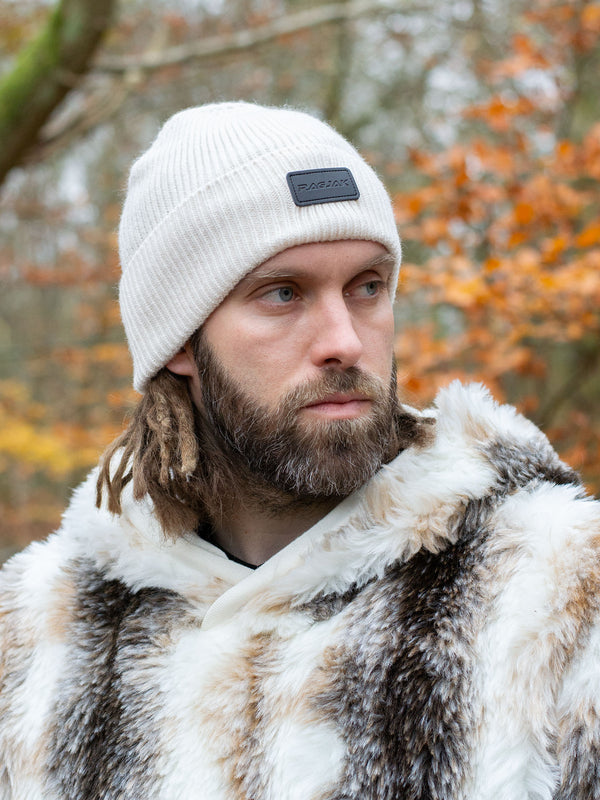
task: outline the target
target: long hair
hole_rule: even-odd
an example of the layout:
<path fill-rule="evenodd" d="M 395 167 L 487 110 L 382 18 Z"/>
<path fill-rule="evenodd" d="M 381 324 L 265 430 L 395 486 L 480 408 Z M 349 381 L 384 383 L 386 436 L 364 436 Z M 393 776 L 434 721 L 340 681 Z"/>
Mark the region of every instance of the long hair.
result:
<path fill-rule="evenodd" d="M 150 381 L 145 393 L 139 402 L 125 431 L 111 443 L 102 456 L 97 484 L 97 506 L 101 505 L 104 490 L 109 511 L 118 514 L 122 512 L 121 497 L 124 489 L 131 481 L 135 500 L 140 500 L 147 494 L 152 499 L 157 517 L 166 534 L 174 535 L 197 526 L 202 514 L 201 500 L 190 504 L 188 482 L 198 466 L 199 446 L 194 409 L 186 378 L 173 374 L 165 366 Z"/>

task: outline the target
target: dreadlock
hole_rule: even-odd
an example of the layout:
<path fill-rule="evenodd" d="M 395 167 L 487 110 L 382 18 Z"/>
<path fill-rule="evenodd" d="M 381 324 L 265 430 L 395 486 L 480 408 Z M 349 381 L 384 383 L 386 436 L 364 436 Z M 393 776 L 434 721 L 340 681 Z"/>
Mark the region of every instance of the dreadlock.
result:
<path fill-rule="evenodd" d="M 166 533 L 174 535 L 197 525 L 202 512 L 201 505 L 190 505 L 187 483 L 198 465 L 199 443 L 196 431 L 194 408 L 186 378 L 172 374 L 165 366 L 149 383 L 147 390 L 134 411 L 128 427 L 106 450 L 102 456 L 97 484 L 96 504 L 99 508 L 106 490 L 108 510 L 119 515 L 122 511 L 121 496 L 124 489 L 132 480 L 134 498 L 140 501 L 147 493 L 153 501 L 156 515 Z"/>

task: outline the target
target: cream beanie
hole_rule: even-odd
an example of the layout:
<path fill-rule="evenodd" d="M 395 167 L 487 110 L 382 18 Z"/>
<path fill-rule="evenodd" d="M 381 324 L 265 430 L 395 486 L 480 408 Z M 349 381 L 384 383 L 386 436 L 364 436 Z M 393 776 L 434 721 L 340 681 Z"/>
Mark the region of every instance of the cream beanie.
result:
<path fill-rule="evenodd" d="M 169 118 L 150 147 L 132 166 L 119 231 L 119 245 L 122 273 L 120 288 L 121 312 L 134 365 L 134 388 L 143 393 L 149 379 L 174 356 L 199 326 L 248 272 L 279 252 L 298 244 L 360 238 L 381 243 L 396 259 L 395 284 L 402 254 L 391 204 L 383 184 L 350 143 L 328 125 L 303 112 L 232 101 L 186 109 Z"/>

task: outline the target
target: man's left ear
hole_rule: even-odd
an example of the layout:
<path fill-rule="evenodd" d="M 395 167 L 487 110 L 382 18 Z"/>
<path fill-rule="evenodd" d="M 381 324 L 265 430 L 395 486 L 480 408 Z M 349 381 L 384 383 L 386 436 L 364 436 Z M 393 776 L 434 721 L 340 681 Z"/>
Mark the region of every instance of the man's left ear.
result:
<path fill-rule="evenodd" d="M 190 346 L 187 344 L 167 362 L 166 367 L 173 373 L 179 375 L 192 377 L 195 373 L 195 365 Z"/>

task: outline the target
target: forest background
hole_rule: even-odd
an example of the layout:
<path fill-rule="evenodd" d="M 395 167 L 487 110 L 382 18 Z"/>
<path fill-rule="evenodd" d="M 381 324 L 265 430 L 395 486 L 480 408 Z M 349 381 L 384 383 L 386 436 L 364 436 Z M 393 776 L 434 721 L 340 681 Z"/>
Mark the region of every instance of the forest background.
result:
<path fill-rule="evenodd" d="M 70 493 L 122 426 L 137 397 L 130 387 L 130 361 L 119 320 L 116 291 L 119 276 L 116 231 L 129 166 L 172 112 L 184 107 L 228 98 L 300 106 L 333 123 L 361 149 L 391 191 L 404 248 L 397 312 L 397 351 L 400 396 L 419 407 L 430 403 L 439 387 L 454 379 L 483 381 L 499 400 L 512 402 L 544 429 L 563 457 L 579 470 L 592 493 L 600 486 L 600 2 L 577 0 L 349 0 L 325 4 L 291 0 L 63 0 L 56 6 L 40 0 L 0 0 L 0 511 L 0 558 L 56 527 Z"/>

